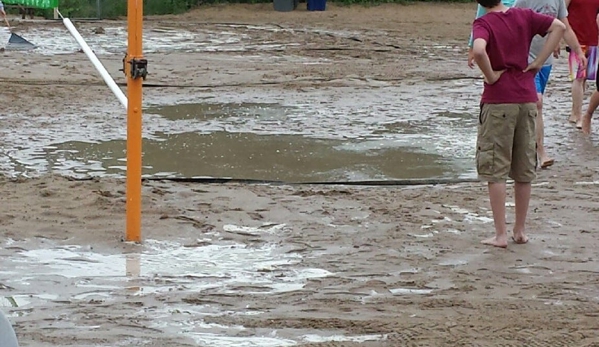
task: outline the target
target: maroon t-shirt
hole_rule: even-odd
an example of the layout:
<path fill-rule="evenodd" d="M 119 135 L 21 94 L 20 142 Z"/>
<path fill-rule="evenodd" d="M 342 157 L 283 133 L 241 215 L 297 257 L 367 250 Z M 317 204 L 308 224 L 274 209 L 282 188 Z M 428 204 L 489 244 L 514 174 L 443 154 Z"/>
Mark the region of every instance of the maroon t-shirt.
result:
<path fill-rule="evenodd" d="M 473 26 L 473 39 L 484 39 L 487 43 L 486 51 L 490 59 L 491 65 L 494 71 L 506 70 L 501 76 L 497 82 L 492 85 L 485 83 L 481 103 L 497 104 L 502 103 L 523 103 L 536 102 L 538 98 L 534 81 L 535 73 L 531 72 L 524 73 L 523 71 L 528 65 L 529 51 L 532 39 L 536 35 L 545 36 L 554 19 L 550 16 L 537 13 L 527 8 L 511 8 L 505 12 L 489 12 L 475 20 Z"/>
<path fill-rule="evenodd" d="M 596 17 L 599 7 L 599 0 L 573 0 L 569 2 L 568 11 L 568 17 L 569 23 L 577 38 L 580 45 L 589 46 L 597 46 L 599 41 L 598 38 L 598 27 L 596 21 Z"/>

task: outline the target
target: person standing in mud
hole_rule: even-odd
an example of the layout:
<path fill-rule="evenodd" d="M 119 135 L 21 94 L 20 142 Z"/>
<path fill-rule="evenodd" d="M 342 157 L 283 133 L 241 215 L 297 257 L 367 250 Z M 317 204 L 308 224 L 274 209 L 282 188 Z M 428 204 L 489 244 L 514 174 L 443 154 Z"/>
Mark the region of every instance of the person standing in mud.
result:
<path fill-rule="evenodd" d="M 569 66 L 570 78 L 572 81 L 572 108 L 569 120 L 571 123 L 575 123 L 577 128 L 582 128 L 582 110 L 584 95 L 586 88 L 586 80 L 595 80 L 597 76 L 598 53 L 597 48 L 599 42 L 598 31 L 598 25 L 596 19 L 597 10 L 599 9 L 599 0 L 566 0 L 567 7 L 569 14 L 570 24 L 588 60 L 586 68 L 579 63 L 574 52 L 568 46 L 569 56 Z"/>
<path fill-rule="evenodd" d="M 4 6 L 1 0 L 0 1 L 0 13 L 3 17 L 3 19 L 5 22 L 8 28 L 10 29 L 10 25 L 7 19 L 6 13 L 4 9 Z"/>
<path fill-rule="evenodd" d="M 568 15 L 566 4 L 564 0 L 517 0 L 513 7 L 528 8 L 533 10 L 538 13 L 544 14 L 558 19 L 564 23 L 566 27 L 566 31 L 563 38 L 575 54 L 575 58 L 580 62 L 581 68 L 586 69 L 587 60 L 574 32 L 571 28 L 567 19 Z M 547 155 L 544 145 L 543 97 L 550 75 L 553 63 L 553 58 L 551 55 L 545 62 L 543 66 L 535 76 L 536 91 L 538 96 L 537 107 L 536 128 L 536 136 L 537 152 L 539 163 L 541 168 L 546 168 L 554 164 L 554 160 Z M 546 39 L 538 35 L 533 38 L 529 54 L 529 62 L 534 61 L 539 53 L 543 48 Z M 559 47 L 554 55 L 557 59 L 559 55 Z"/>
<path fill-rule="evenodd" d="M 587 110 L 582 118 L 581 126 L 583 134 L 587 135 L 591 135 L 591 120 L 593 115 L 595 111 L 599 105 L 599 73 L 597 73 L 596 79 L 595 84 L 596 82 L 596 89 L 591 96 Z M 596 17 L 596 22 L 599 28 L 599 9 L 598 7 Z M 598 31 L 598 37 L 599 35 L 599 30 Z"/>
<path fill-rule="evenodd" d="M 543 96 L 546 85 L 548 81 L 552 63 L 552 59 L 550 56 L 545 64 L 549 67 L 544 66 L 536 75 L 535 80 L 539 101 L 537 102 L 538 114 L 536 128 L 537 153 L 541 168 L 546 168 L 554 164 L 554 160 L 547 155 L 544 144 L 544 126 L 542 110 Z M 519 3 L 518 7 L 531 8 L 537 12 L 550 15 L 561 20 L 565 23 L 569 32 L 567 42 L 574 42 L 572 40 L 576 38 L 567 21 L 566 3 L 562 0 L 547 1 L 541 0 L 538 5 L 534 2 L 530 3 L 517 0 L 502 0 L 502 4 L 509 8 Z M 533 61 L 538 51 L 543 45 L 543 38 L 536 35 L 530 54 Z M 468 59 L 468 67 L 474 68 L 474 59 L 472 47 L 473 42 L 471 33 L 469 44 Z M 483 16 L 487 12 L 484 7 L 478 4 L 476 18 Z M 577 40 L 572 45 L 574 47 L 580 47 Z M 586 57 L 582 60 L 586 67 Z"/>
<path fill-rule="evenodd" d="M 508 176 L 515 181 L 515 193 L 516 215 L 512 239 L 519 244 L 528 243 L 528 238 L 525 233 L 525 225 L 531 193 L 531 183 L 536 177 L 536 166 L 535 119 L 537 115 L 536 103 L 538 98 L 534 80 L 535 76 L 558 45 L 567 27 L 560 21 L 550 16 L 537 13 L 530 9 L 516 8 L 509 8 L 502 4 L 500 0 L 476 0 L 488 13 L 473 22 L 473 58 L 484 76 L 484 89 L 481 97 L 476 156 L 476 165 L 479 179 L 488 182 L 488 192 L 494 220 L 495 236 L 482 241 L 483 244 L 504 248 L 508 246 L 506 220 L 506 183 Z M 528 62 L 531 41 L 535 35 L 547 36 L 545 43 L 534 61 Z"/>

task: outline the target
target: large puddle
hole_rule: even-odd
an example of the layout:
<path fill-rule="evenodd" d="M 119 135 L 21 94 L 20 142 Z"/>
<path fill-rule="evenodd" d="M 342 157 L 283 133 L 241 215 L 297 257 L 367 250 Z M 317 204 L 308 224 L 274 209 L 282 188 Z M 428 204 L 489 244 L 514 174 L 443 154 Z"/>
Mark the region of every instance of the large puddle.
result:
<path fill-rule="evenodd" d="M 292 182 L 422 178 L 447 176 L 456 173 L 441 156 L 424 153 L 412 152 L 407 147 L 393 147 L 392 141 L 378 140 L 357 141 L 319 140 L 290 135 L 261 135 L 242 133 L 214 132 L 209 134 L 189 133 L 165 136 L 157 140 L 145 140 L 144 145 L 144 174 L 154 176 L 213 177 L 229 177 L 243 179 L 272 180 Z M 54 170 L 79 173 L 124 174 L 126 169 L 125 141 L 110 141 L 98 143 L 68 142 L 46 150 L 45 156 Z"/>
<path fill-rule="evenodd" d="M 147 176 L 174 177 L 218 177 L 295 182 L 464 177 L 471 174 L 471 157 L 448 153 L 443 141 L 450 141 L 447 130 L 455 136 L 467 137 L 472 131 L 473 119 L 466 113 L 440 112 L 434 115 L 436 123 L 414 120 L 398 120 L 372 126 L 366 125 L 357 112 L 337 119 L 337 126 L 314 128 L 324 117 L 306 106 L 286 106 L 276 103 L 204 103 L 148 108 L 145 121 L 149 129 L 143 143 L 143 174 Z M 113 140 L 107 127 L 101 125 L 105 140 L 75 140 L 64 142 L 50 142 L 35 150 L 28 148 L 14 149 L 8 153 L 4 165 L 18 172 L 50 171 L 67 175 L 122 176 L 126 174 L 126 142 L 122 137 L 123 127 L 114 127 L 118 133 Z M 90 133 L 94 132 L 95 125 L 87 123 L 85 127 Z M 324 118 L 327 123 L 333 120 Z"/>

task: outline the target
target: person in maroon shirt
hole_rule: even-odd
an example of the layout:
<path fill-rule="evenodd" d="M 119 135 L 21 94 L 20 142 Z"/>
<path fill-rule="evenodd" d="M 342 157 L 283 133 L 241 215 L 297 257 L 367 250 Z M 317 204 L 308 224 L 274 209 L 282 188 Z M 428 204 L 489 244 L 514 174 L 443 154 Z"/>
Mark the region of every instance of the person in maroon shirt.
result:
<path fill-rule="evenodd" d="M 484 87 L 481 99 L 477 143 L 476 160 L 477 172 L 480 179 L 488 182 L 489 196 L 494 220 L 495 236 L 481 242 L 484 244 L 503 248 L 507 247 L 506 212 L 506 183 L 508 176 L 515 181 L 516 218 L 513 233 L 513 242 L 521 244 L 529 242 L 525 232 L 525 224 L 531 192 L 531 182 L 535 179 L 537 162 L 535 134 L 536 103 L 538 98 L 534 81 L 535 75 L 560 42 L 566 29 L 565 25 L 559 20 L 547 15 L 539 14 L 530 9 L 518 8 L 509 9 L 498 0 L 476 0 L 488 13 L 473 22 L 473 49 L 474 59 L 484 75 Z M 529 64 L 528 59 L 531 42 L 535 35 L 547 36 L 545 45 L 534 61 Z"/>
<path fill-rule="evenodd" d="M 572 109 L 569 121 L 576 124 L 577 128 L 582 128 L 582 110 L 585 88 L 586 90 L 586 80 L 595 80 L 597 76 L 598 53 L 597 48 L 599 42 L 598 31 L 598 25 L 596 21 L 596 15 L 599 8 L 599 0 L 566 0 L 566 4 L 568 8 L 568 18 L 573 31 L 576 35 L 579 42 L 588 59 L 586 69 L 582 67 L 572 51 L 568 50 L 570 52 L 568 61 L 569 63 L 570 79 L 572 80 Z"/>
<path fill-rule="evenodd" d="M 591 121 L 593 114 L 599 105 L 599 73 L 597 73 L 596 79 L 595 84 L 596 82 L 596 89 L 593 93 L 590 99 L 589 103 L 588 108 L 584 115 L 583 115 L 581 124 L 582 132 L 586 135 L 590 135 L 591 131 Z M 596 21 L 599 28 L 599 9 L 598 7 L 596 17 Z M 596 35 L 599 36 L 599 29 Z"/>

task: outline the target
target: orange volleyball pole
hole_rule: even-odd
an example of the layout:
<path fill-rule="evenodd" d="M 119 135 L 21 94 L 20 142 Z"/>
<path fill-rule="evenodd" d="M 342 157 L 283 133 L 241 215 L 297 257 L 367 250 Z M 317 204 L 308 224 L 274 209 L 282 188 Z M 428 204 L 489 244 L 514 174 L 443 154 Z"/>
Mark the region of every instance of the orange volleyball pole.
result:
<path fill-rule="evenodd" d="M 127 93 L 128 97 L 127 118 L 127 164 L 126 195 L 127 199 L 126 206 L 126 241 L 141 242 L 141 198 L 142 158 L 142 86 L 147 74 L 147 60 L 143 58 L 142 36 L 143 32 L 143 0 L 128 0 L 127 18 L 128 22 L 128 51 L 123 63 L 123 70 L 127 77 Z"/>

